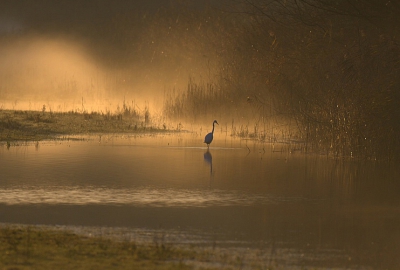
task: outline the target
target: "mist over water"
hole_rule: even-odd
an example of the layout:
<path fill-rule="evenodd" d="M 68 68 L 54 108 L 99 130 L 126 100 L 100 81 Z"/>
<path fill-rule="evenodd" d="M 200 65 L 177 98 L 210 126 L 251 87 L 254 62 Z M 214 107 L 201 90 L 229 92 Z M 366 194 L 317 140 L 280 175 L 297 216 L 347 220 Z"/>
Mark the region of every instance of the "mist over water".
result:
<path fill-rule="evenodd" d="M 155 113 L 161 113 L 166 91 L 185 89 L 189 76 L 195 76 L 200 78 L 205 71 L 207 60 L 200 53 L 188 53 L 196 49 L 194 44 L 187 44 L 180 42 L 187 33 L 180 33 L 176 26 L 180 27 L 178 6 L 161 1 L 137 1 L 130 3 L 120 1 L 112 5 L 107 3 L 88 2 L 84 5 L 74 1 L 70 2 L 50 3 L 45 1 L 29 2 L 9 4 L 0 12 L 0 52 L 2 56 L 0 63 L 0 105 L 2 109 L 41 110 L 44 106 L 55 111 L 114 111 L 125 102 L 142 108 L 146 105 Z M 197 9 L 197 4 L 184 4 L 185 8 Z M 165 13 L 167 7 L 173 14 Z"/>
<path fill-rule="evenodd" d="M 60 38 L 54 38 L 45 36 L 39 37 L 29 37 L 19 38 L 6 45 L 0 46 L 0 53 L 4 56 L 0 62 L 1 80 L 1 89 L 0 96 L 2 109 L 31 110 L 41 110 L 44 104 L 49 110 L 57 111 L 102 112 L 108 110 L 114 112 L 124 101 L 128 104 L 133 103 L 143 109 L 145 102 L 150 105 L 152 110 L 160 110 L 163 102 L 162 96 L 167 83 L 152 75 L 150 70 L 145 77 L 140 67 L 126 68 L 114 68 L 105 66 L 91 55 L 88 46 L 81 42 L 64 37 Z"/>
<path fill-rule="evenodd" d="M 399 5 L 393 2 L 339 1 L 186 1 L 96 1 L 56 1 L 38 0 L 34 1 L 7 1 L 0 10 L 0 132 L 4 139 L 0 144 L 0 222 L 10 223 L 119 228 L 171 233 L 177 243 L 193 237 L 193 244 L 229 246 L 272 257 L 284 266 L 309 267 L 337 267 L 341 269 L 399 269 L 400 192 L 398 163 L 400 150 L 400 88 Z M 105 127 L 125 133 L 58 137 L 51 141 L 22 142 L 9 139 L 17 129 L 30 125 L 20 137 L 27 138 L 40 126 L 47 136 L 47 124 L 62 126 L 61 134 L 100 131 Z M 203 143 L 205 135 L 212 130 L 214 120 L 218 121 L 210 149 Z M 61 116 L 69 117 L 67 126 Z M 68 112 L 54 116 L 51 112 Z"/>
<path fill-rule="evenodd" d="M 150 107 L 153 114 L 161 115 L 175 122 L 204 123 L 217 118 L 226 123 L 234 122 L 252 129 L 265 125 L 303 140 L 310 140 L 313 146 L 343 156 L 362 155 L 374 158 L 396 155 L 393 146 L 398 147 L 399 143 L 395 138 L 399 131 L 398 91 L 399 81 L 397 29 L 397 5 L 376 3 L 324 3 L 317 0 L 315 5 L 290 1 L 281 6 L 278 1 L 267 5 L 263 0 L 252 4 L 245 1 L 117 1 L 113 3 L 93 1 L 82 3 L 78 1 L 64 1 L 53 3 L 46 1 L 26 1 L 22 3 L 7 2 L 0 12 L 0 49 L 3 56 L 1 60 L 0 105 L 5 108 L 42 110 L 43 105 L 54 110 L 97 111 L 115 111 L 125 103 L 141 108 Z M 374 131 L 384 129 L 387 136 Z"/>

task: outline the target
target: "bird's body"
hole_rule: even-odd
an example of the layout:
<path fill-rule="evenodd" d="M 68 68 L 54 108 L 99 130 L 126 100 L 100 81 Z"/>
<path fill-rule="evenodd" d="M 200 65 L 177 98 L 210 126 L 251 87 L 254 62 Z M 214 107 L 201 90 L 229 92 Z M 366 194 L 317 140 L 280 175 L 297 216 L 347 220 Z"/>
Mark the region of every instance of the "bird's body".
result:
<path fill-rule="evenodd" d="M 205 136 L 204 143 L 208 144 L 207 145 L 208 148 L 209 146 L 213 140 L 214 126 L 216 124 L 217 124 L 219 123 L 215 120 L 214 119 L 212 132 L 209 133 Z"/>

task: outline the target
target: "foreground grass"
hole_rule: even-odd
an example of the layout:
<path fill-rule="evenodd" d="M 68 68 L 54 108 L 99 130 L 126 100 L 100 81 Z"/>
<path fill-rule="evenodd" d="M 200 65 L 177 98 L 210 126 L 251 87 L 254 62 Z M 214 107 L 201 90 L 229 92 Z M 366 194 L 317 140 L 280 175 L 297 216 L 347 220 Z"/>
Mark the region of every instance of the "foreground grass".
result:
<path fill-rule="evenodd" d="M 33 227 L 24 227 L 8 226 L 0 228 L 0 269 L 115 269 L 191 269 L 191 267 L 183 262 L 186 260 L 192 260 L 196 257 L 194 252 L 170 247 L 160 244 L 144 245 L 146 244 L 137 245 L 136 243 L 127 241 L 122 242 L 96 237 L 90 237 L 80 236 L 67 231 L 61 231 L 46 229 L 40 229 Z"/>
<path fill-rule="evenodd" d="M 4 141 L 8 142 L 15 141 L 38 141 L 46 139 L 53 139 L 63 135 L 97 133 L 109 133 L 160 132 L 166 130 L 165 124 L 162 128 L 154 127 L 147 121 L 136 115 L 125 114 L 97 113 L 79 113 L 73 112 L 63 113 L 27 111 L 0 110 L 0 141 Z"/>

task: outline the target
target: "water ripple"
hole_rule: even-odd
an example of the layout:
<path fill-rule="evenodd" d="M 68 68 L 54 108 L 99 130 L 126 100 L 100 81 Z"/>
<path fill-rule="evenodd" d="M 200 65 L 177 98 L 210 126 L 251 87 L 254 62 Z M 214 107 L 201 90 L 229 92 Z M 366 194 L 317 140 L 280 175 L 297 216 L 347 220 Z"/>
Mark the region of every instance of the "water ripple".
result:
<path fill-rule="evenodd" d="M 219 206 L 242 206 L 279 203 L 287 200 L 287 198 L 281 198 L 268 195 L 243 193 L 238 191 L 214 190 L 198 190 L 158 188 L 143 187 L 132 189 L 119 189 L 96 187 L 48 187 L 44 188 L 30 187 L 24 187 L 20 188 L 12 188 L 0 189 L 0 203 L 9 205 L 28 204 L 61 204 L 84 205 L 90 204 L 113 205 L 127 205 L 161 207 L 196 207 Z M 292 202 L 301 198 L 292 198 Z"/>

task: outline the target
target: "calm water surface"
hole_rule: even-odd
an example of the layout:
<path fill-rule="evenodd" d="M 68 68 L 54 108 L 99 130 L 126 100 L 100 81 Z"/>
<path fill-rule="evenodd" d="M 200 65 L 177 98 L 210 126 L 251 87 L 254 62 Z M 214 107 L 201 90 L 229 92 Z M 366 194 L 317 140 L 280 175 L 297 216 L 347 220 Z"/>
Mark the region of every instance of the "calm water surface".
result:
<path fill-rule="evenodd" d="M 166 134 L 134 136 L 110 135 L 94 136 L 78 141 L 55 141 L 12 147 L 0 146 L 0 222 L 7 223 L 82 226 L 88 228 L 121 228 L 125 231 L 136 232 L 136 236 L 162 233 L 163 240 L 179 244 L 204 245 L 227 248 L 241 252 L 257 254 L 266 266 L 274 264 L 291 267 L 328 267 L 366 269 L 400 269 L 400 173 L 396 166 L 370 161 L 336 161 L 323 156 L 307 155 L 294 151 L 295 147 L 285 144 L 263 144 L 245 141 L 219 134 L 208 151 L 202 141 L 202 137 L 195 134 Z"/>

